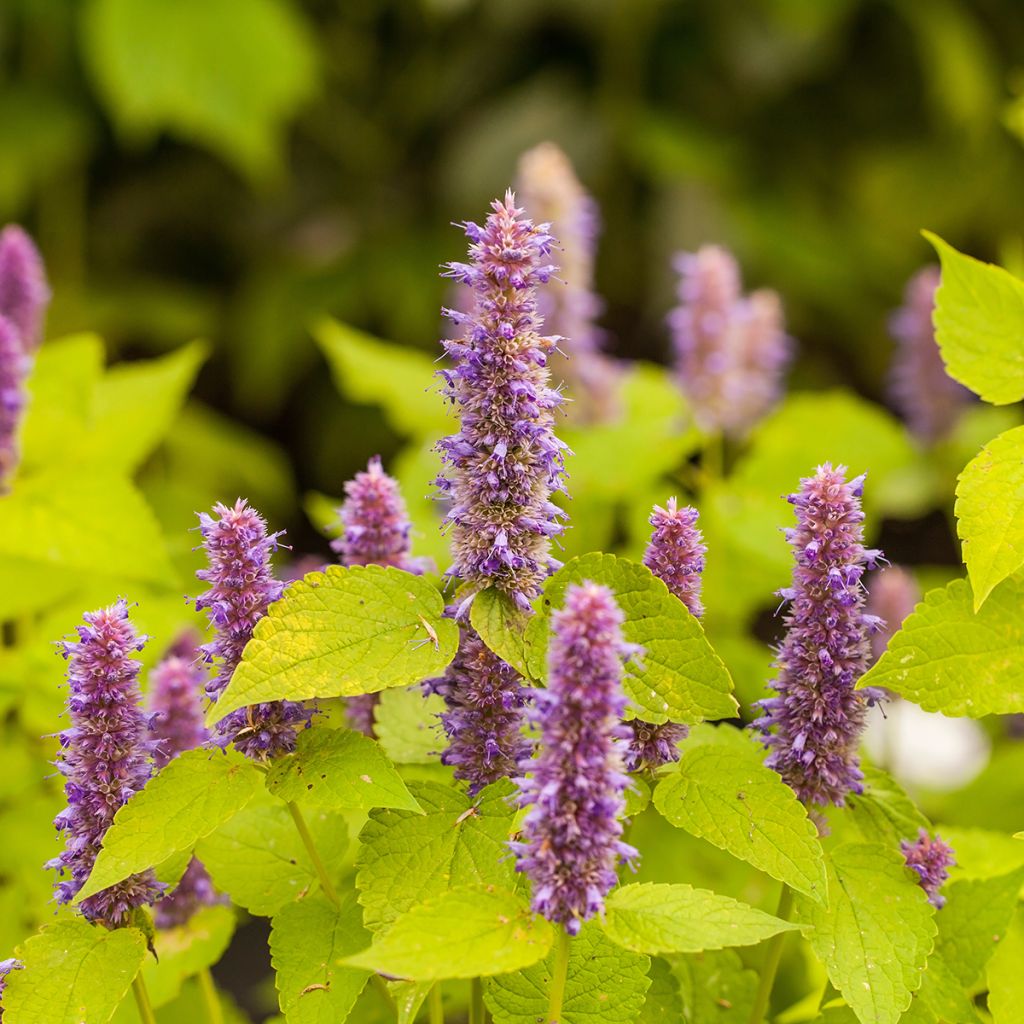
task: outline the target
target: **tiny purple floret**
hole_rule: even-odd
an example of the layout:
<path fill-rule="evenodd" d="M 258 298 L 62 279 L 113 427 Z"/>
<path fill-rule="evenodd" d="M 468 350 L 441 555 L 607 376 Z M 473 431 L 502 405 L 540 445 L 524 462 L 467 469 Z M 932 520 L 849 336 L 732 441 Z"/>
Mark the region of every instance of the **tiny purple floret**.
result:
<path fill-rule="evenodd" d="M 916 840 L 901 840 L 901 849 L 907 864 L 919 876 L 919 883 L 927 895 L 929 902 L 936 908 L 942 908 L 946 901 L 939 891 L 948 878 L 949 868 L 955 864 L 953 849 L 937 835 L 933 839 L 923 827 Z"/>

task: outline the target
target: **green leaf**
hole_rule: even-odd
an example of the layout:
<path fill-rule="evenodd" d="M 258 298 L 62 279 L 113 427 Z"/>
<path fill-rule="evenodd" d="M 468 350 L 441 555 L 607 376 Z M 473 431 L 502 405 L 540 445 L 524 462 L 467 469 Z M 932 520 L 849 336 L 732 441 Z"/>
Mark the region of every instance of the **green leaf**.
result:
<path fill-rule="evenodd" d="M 602 934 L 596 923 L 590 922 L 570 941 L 568 965 L 561 1024 L 632 1024 L 644 1005 L 645 994 L 651 983 L 647 975 L 649 961 L 647 957 L 618 947 Z M 555 955 L 552 951 L 543 960 L 516 972 L 489 978 L 485 984 L 484 998 L 496 1024 L 533 1024 L 546 1019 Z"/>
<path fill-rule="evenodd" d="M 684 884 L 661 884 L 645 883 L 627 885 L 614 890 L 606 901 L 605 933 L 617 944 L 633 951 L 650 954 L 691 953 L 734 946 L 754 945 L 771 936 L 784 931 L 796 930 L 797 926 L 726 896 Z"/>
<path fill-rule="evenodd" d="M 739 756 L 730 746 L 704 745 L 684 753 L 676 772 L 663 779 L 654 790 L 654 805 L 668 821 L 745 861 L 816 900 L 825 901 L 827 891 L 825 862 L 817 830 L 791 789 L 774 772 L 763 766 L 754 755 Z"/>
<path fill-rule="evenodd" d="M 271 768 L 266 779 L 267 790 L 286 801 L 300 801 L 310 806 L 328 810 L 369 810 L 374 807 L 388 807 L 419 811 L 419 807 L 392 764 L 373 740 L 353 730 L 316 727 L 299 733 L 295 753 L 279 760 Z"/>
<path fill-rule="evenodd" d="M 206 146 L 256 178 L 278 169 L 284 124 L 313 93 L 315 81 L 315 50 L 309 30 L 295 7 L 280 0 L 250 0 L 242 6 L 230 0 L 179 0 L 170 4 L 157 0 L 92 0 L 85 9 L 83 44 L 86 61 L 99 92 L 122 132 L 131 140 L 147 140 L 164 128 L 184 139 Z"/>
<path fill-rule="evenodd" d="M 1002 268 L 976 260 L 957 251 L 931 232 L 923 232 L 940 256 L 942 266 L 941 283 L 936 293 L 936 307 L 933 316 L 938 344 L 950 375 L 989 402 L 1001 406 L 1024 398 L 1024 347 L 1020 344 L 1024 333 L 1024 284 Z"/>
<path fill-rule="evenodd" d="M 989 442 L 961 473 L 956 490 L 957 498 L 955 509 L 963 553 L 974 594 L 974 611 L 978 610 L 996 586 L 1024 566 L 1024 426 L 1010 430 Z"/>
<path fill-rule="evenodd" d="M 745 968 L 738 954 L 731 949 L 718 952 L 710 951 L 673 960 L 673 973 L 678 981 L 683 1013 L 682 1019 L 688 1024 L 748 1024 L 753 1007 L 758 984 L 756 972 Z"/>
<path fill-rule="evenodd" d="M 987 1005 L 995 1024 L 1014 1024 L 1019 1017 L 1021 1008 L 1024 1004 L 1024 972 L 1020 969 L 1024 961 L 1024 911 L 1018 909 L 1008 927 L 1004 938 L 993 954 L 987 966 L 987 981 L 989 991 Z"/>
<path fill-rule="evenodd" d="M 553 928 L 544 919 L 532 914 L 525 899 L 512 891 L 477 885 L 452 889 L 420 904 L 402 916 L 364 952 L 345 959 L 343 963 L 417 981 L 480 977 L 504 973 L 528 966 L 545 956 L 553 942 Z"/>
<path fill-rule="evenodd" d="M 930 711 L 938 711 L 954 716 L 982 717 L 992 713 L 1024 712 L 1024 619 L 1019 613 L 1024 597 L 1024 580 L 1009 580 L 999 587 L 976 614 L 972 609 L 971 587 L 966 580 L 954 580 L 943 588 L 931 589 L 892 639 L 880 660 L 861 679 L 857 687 L 882 686 Z"/>
<path fill-rule="evenodd" d="M 648 990 L 641 1013 L 636 1019 L 637 1024 L 675 1024 L 682 1019 L 682 1005 L 679 992 L 679 986 L 670 966 L 663 958 L 652 958 L 648 974 L 651 984 Z"/>
<path fill-rule="evenodd" d="M 829 902 L 827 908 L 799 896 L 794 904 L 795 918 L 806 927 L 806 936 L 832 981 L 863 1024 L 894 1024 L 911 1003 L 911 994 L 921 986 L 923 973 L 936 933 L 934 911 L 897 849 L 873 844 L 847 844 L 834 848 L 829 863 Z"/>
<path fill-rule="evenodd" d="M 444 699 L 437 694 L 425 695 L 422 687 L 417 684 L 407 688 L 392 688 L 381 692 L 374 716 L 377 738 L 386 755 L 398 764 L 428 764 L 437 762 L 437 752 L 446 745 L 439 717 L 445 709 Z"/>
<path fill-rule="evenodd" d="M 609 586 L 625 616 L 624 639 L 643 648 L 640 664 L 629 663 L 623 685 L 639 717 L 652 722 L 677 721 L 691 724 L 706 719 L 730 718 L 739 709 L 731 694 L 732 683 L 727 670 L 706 639 L 700 623 L 646 566 L 609 554 L 591 553 L 571 560 L 548 581 L 540 601 L 539 613 L 531 619 L 526 634 L 530 675 L 536 680 L 544 677 L 551 611 L 562 606 L 567 585 L 588 580 Z"/>
<path fill-rule="evenodd" d="M 409 684 L 440 674 L 454 656 L 458 641 L 458 626 L 442 616 L 445 600 L 430 581 L 396 569 L 377 566 L 331 567 L 288 585 L 282 598 L 270 606 L 267 616 L 260 620 L 231 680 L 206 717 L 210 727 L 232 711 L 251 704 L 282 699 L 295 700 L 356 695 Z"/>
<path fill-rule="evenodd" d="M 110 931 L 90 925 L 80 918 L 53 923 L 18 947 L 14 954 L 24 965 L 24 969 L 11 972 L 3 998 L 4 1020 L 12 1024 L 103 1024 L 110 1019 L 135 977 L 146 953 L 145 939 L 140 931 L 129 928 Z"/>
<path fill-rule="evenodd" d="M 318 884 L 317 874 L 287 808 L 277 800 L 270 804 L 250 805 L 209 836 L 199 842 L 196 853 L 209 872 L 216 887 L 229 895 L 235 903 L 258 915 L 273 915 L 284 905 L 303 895 Z M 316 812 L 305 816 L 314 841 L 329 874 L 336 877 L 344 861 L 347 843 L 347 825 L 339 815 Z"/>
<path fill-rule="evenodd" d="M 388 989 L 394 1000 L 396 1009 L 396 1024 L 414 1024 L 420 1009 L 433 987 L 433 982 L 420 982 L 398 981 L 388 983 Z"/>
<path fill-rule="evenodd" d="M 436 367 L 431 356 L 411 348 L 382 341 L 352 327 L 325 317 L 315 325 L 313 333 L 330 366 L 337 389 L 355 402 L 380 405 L 389 423 L 398 434 L 405 437 L 436 436 L 450 432 L 454 422 L 437 392 Z"/>
<path fill-rule="evenodd" d="M 847 801 L 854 823 L 865 841 L 898 847 L 901 840 L 915 838 L 921 828 L 930 829 L 929 821 L 897 783 L 887 773 L 867 765 L 864 769 L 864 792 L 859 795 L 850 796 Z"/>
<path fill-rule="evenodd" d="M 494 587 L 489 587 L 476 595 L 470 609 L 470 622 L 488 648 L 527 678 L 530 674 L 526 655 L 525 630 L 531 618 L 522 611 L 515 607 L 508 597 Z"/>
<path fill-rule="evenodd" d="M 244 807 L 260 789 L 262 775 L 253 763 L 237 753 L 196 749 L 180 754 L 155 776 L 119 810 L 104 837 L 103 844 L 90 876 L 76 897 L 78 902 L 134 874 L 160 864 L 176 852 L 189 849 Z"/>
<path fill-rule="evenodd" d="M 285 906 L 273 917 L 270 941 L 270 950 L 281 1010 L 289 1024 L 343 1024 L 370 976 L 370 971 L 339 966 L 339 961 L 365 947 L 370 938 L 363 926 L 359 907 L 352 892 L 342 897 L 340 908 L 334 906 L 321 894 Z"/>
<path fill-rule="evenodd" d="M 900 1024 L 977 1024 L 979 1019 L 968 996 L 937 949 L 928 959 L 921 986 L 913 995 L 911 1005 L 900 1019 Z"/>
<path fill-rule="evenodd" d="M 390 810 L 374 810 L 360 835 L 356 881 L 367 927 L 374 931 L 385 928 L 420 902 L 453 887 L 480 883 L 512 888 L 516 876 L 506 843 L 512 830 L 513 812 L 510 801 L 513 785 L 503 782 L 488 787 L 473 800 L 462 792 L 437 783 L 412 783 L 410 787 L 424 814 Z"/>

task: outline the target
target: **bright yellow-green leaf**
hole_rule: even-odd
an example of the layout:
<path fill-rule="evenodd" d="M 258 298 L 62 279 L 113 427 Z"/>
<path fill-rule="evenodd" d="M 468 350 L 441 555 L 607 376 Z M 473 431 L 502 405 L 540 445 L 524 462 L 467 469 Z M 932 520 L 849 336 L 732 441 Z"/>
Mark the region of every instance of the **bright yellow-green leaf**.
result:
<path fill-rule="evenodd" d="M 995 1024 L 1016 1024 L 1024 1004 L 1024 972 L 1021 968 L 1024 963 L 1024 911 L 1018 908 L 1006 931 L 1005 936 L 992 956 L 987 967 L 988 998 L 987 1005 Z"/>

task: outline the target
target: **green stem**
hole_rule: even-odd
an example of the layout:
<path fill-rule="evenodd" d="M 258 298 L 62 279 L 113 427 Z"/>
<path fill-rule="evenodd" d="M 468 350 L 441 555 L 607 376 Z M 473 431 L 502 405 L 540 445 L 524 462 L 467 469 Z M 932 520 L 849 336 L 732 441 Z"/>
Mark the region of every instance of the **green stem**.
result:
<path fill-rule="evenodd" d="M 444 1011 L 442 998 L 441 983 L 436 981 L 430 992 L 429 999 L 429 1020 L 430 1024 L 444 1024 Z"/>
<path fill-rule="evenodd" d="M 476 977 L 471 980 L 471 996 L 469 1016 L 469 1024 L 484 1024 L 485 1018 L 485 1007 L 483 999 L 483 987 L 481 979 Z"/>
<path fill-rule="evenodd" d="M 140 1016 L 144 1024 L 156 1024 L 156 1019 L 154 1013 L 143 978 L 140 971 L 135 977 L 132 984 L 133 993 L 134 993 Z"/>
<path fill-rule="evenodd" d="M 204 968 L 196 975 L 204 1006 L 209 1024 L 224 1024 L 223 1006 L 220 999 L 211 973 L 208 968 Z"/>
<path fill-rule="evenodd" d="M 555 958 L 553 969 L 546 1024 L 560 1024 L 562 1013 L 562 1008 L 567 980 L 570 945 L 570 936 L 564 928 L 560 928 L 556 939 Z"/>
<path fill-rule="evenodd" d="M 787 932 L 780 932 L 768 940 L 757 993 L 749 1019 L 750 1024 L 762 1024 L 768 1009 L 775 978 L 782 954 Z M 783 884 L 776 915 L 780 920 L 788 920 L 792 905 L 792 892 L 787 884 Z"/>
<path fill-rule="evenodd" d="M 340 907 L 340 902 L 337 892 L 327 872 L 324 864 L 316 848 L 315 843 L 299 807 L 293 801 L 288 801 L 287 805 L 300 836 L 317 873 L 324 894 L 335 907 Z"/>

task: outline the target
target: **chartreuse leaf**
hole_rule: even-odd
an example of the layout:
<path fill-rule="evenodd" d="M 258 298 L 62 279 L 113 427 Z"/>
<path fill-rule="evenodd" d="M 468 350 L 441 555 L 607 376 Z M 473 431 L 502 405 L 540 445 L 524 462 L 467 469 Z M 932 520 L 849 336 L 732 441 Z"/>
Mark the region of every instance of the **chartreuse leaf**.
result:
<path fill-rule="evenodd" d="M 388 989 L 395 1003 L 396 1017 L 396 1024 L 414 1024 L 420 1009 L 433 987 L 433 982 L 393 981 L 388 983 Z"/>
<path fill-rule="evenodd" d="M 343 895 L 340 907 L 334 907 L 323 895 L 315 895 L 284 906 L 273 918 L 270 940 L 270 949 L 281 1010 L 289 1024 L 340 1024 L 346 1019 L 370 975 L 369 970 L 340 966 L 339 961 L 365 947 L 371 937 L 363 927 L 360 910 L 353 893 Z"/>
<path fill-rule="evenodd" d="M 400 764 L 417 764 L 436 763 L 438 751 L 446 746 L 439 716 L 445 709 L 444 699 L 437 694 L 425 694 L 421 686 L 414 685 L 407 688 L 394 688 L 382 691 L 374 713 L 375 731 L 381 747 L 391 760 Z"/>
<path fill-rule="evenodd" d="M 305 804 L 327 810 L 368 810 L 374 807 L 390 807 L 416 811 L 421 810 L 394 767 L 374 741 L 355 731 L 317 726 L 299 733 L 295 753 L 279 760 L 271 768 L 265 781 L 270 792 L 287 801 L 301 800 Z"/>
<path fill-rule="evenodd" d="M 525 631 L 531 617 L 515 607 L 507 596 L 492 586 L 476 595 L 470 609 L 471 624 L 488 648 L 523 675 L 530 676 L 531 671 L 527 662 L 525 642 Z"/>
<path fill-rule="evenodd" d="M 1006 931 L 1005 936 L 989 960 L 986 973 L 989 992 L 987 1004 L 995 1024 L 1015 1024 L 1024 1005 L 1024 971 L 1020 968 L 1024 961 L 1024 911 L 1018 908 Z"/>
<path fill-rule="evenodd" d="M 296 700 L 356 695 L 409 684 L 440 674 L 455 654 L 459 629 L 453 621 L 442 617 L 444 602 L 441 593 L 427 580 L 388 566 L 330 567 L 291 584 L 258 624 L 232 679 L 210 711 L 206 723 L 211 726 L 232 711 L 251 704 L 282 699 Z"/>
<path fill-rule="evenodd" d="M 1008 431 L 988 443 L 963 471 L 958 481 L 955 510 L 964 558 L 973 590 L 975 612 L 979 609 L 996 586 L 1024 566 L 1024 425 Z"/>
<path fill-rule="evenodd" d="M 102 1024 L 110 1019 L 135 977 L 146 953 L 146 942 L 142 932 L 131 928 L 110 931 L 89 925 L 81 918 L 52 923 L 19 947 L 14 954 L 24 965 L 24 969 L 11 972 L 3 998 L 4 1020 L 12 1024 Z"/>
<path fill-rule="evenodd" d="M 901 840 L 916 838 L 921 828 L 929 829 L 929 821 L 897 783 L 885 772 L 869 766 L 864 768 L 864 790 L 862 794 L 848 797 L 847 804 L 851 811 L 854 823 L 864 840 L 898 847 Z"/>
<path fill-rule="evenodd" d="M 1024 618 L 1019 614 L 1024 595 L 1024 580 L 1008 580 L 992 594 L 978 613 L 973 612 L 971 590 L 967 581 L 961 579 L 930 591 L 891 640 L 880 660 L 859 680 L 858 687 L 883 686 L 928 710 L 955 716 L 981 717 L 993 713 L 1024 712 Z"/>
<path fill-rule="evenodd" d="M 752 945 L 780 932 L 795 930 L 799 927 L 734 899 L 684 884 L 645 883 L 622 886 L 614 890 L 606 901 L 605 933 L 617 944 L 633 951 L 651 954 L 688 953 L 734 946 Z"/>
<path fill-rule="evenodd" d="M 654 805 L 671 824 L 680 827 L 745 861 L 818 901 L 826 901 L 826 868 L 817 830 L 791 789 L 775 773 L 761 764 L 752 753 L 745 756 L 731 747 L 709 744 L 687 751 L 679 763 L 678 770 L 664 778 L 655 789 Z"/>
<path fill-rule="evenodd" d="M 942 264 L 941 282 L 936 294 L 936 307 L 933 316 L 937 340 L 950 375 L 989 402 L 1002 405 L 1017 401 L 1024 396 L 1024 284 L 1004 269 L 982 262 L 960 253 L 934 234 L 925 231 L 925 236 L 936 249 Z"/>
<path fill-rule="evenodd" d="M 979 1019 L 962 985 L 950 969 L 937 948 L 928 959 L 921 986 L 913 995 L 910 1006 L 900 1019 L 900 1024 L 935 1024 L 940 1021 L 944 1024 L 976 1024 Z"/>
<path fill-rule="evenodd" d="M 829 862 L 828 907 L 824 907 L 799 895 L 795 900 L 795 918 L 805 927 L 808 941 L 827 970 L 830 979 L 863 1024 L 895 1024 L 910 1004 L 912 993 L 920 987 L 926 962 L 933 946 L 936 930 L 933 910 L 897 848 L 873 844 L 848 843 L 833 848 Z"/>
<path fill-rule="evenodd" d="M 287 808 L 279 801 L 254 803 L 237 814 L 215 832 L 199 842 L 196 853 L 209 872 L 216 887 L 229 895 L 235 903 L 258 915 L 273 915 L 282 907 L 318 885 L 317 874 Z M 311 812 L 304 816 L 327 871 L 334 877 L 344 861 L 347 844 L 347 828 L 344 818 L 324 812 Z"/>
<path fill-rule="evenodd" d="M 738 954 L 733 950 L 722 950 L 672 959 L 672 970 L 678 984 L 683 1013 L 682 1018 L 687 1024 L 748 1024 L 752 1010 L 759 980 L 755 972 L 745 968 Z M 680 1018 L 676 1016 L 671 1023 L 676 1024 Z"/>
<path fill-rule="evenodd" d="M 80 901 L 136 873 L 159 864 L 178 851 L 190 849 L 202 837 L 208 835 L 244 807 L 260 789 L 262 775 L 252 762 L 237 753 L 197 749 L 180 754 L 155 776 L 119 810 L 104 837 L 102 847 L 89 877 L 75 899 Z"/>
<path fill-rule="evenodd" d="M 368 950 L 342 960 L 347 965 L 420 981 L 487 976 L 504 973 L 528 966 L 546 955 L 553 941 L 553 928 L 547 921 L 531 912 L 525 896 L 492 886 L 476 885 L 451 889 L 418 905 L 397 919 L 388 931 L 376 937 Z"/>
<path fill-rule="evenodd" d="M 561 607 L 567 585 L 588 580 L 609 586 L 625 616 L 623 631 L 626 640 L 643 648 L 642 657 L 628 665 L 624 685 L 636 713 L 648 721 L 662 722 L 669 720 L 688 723 L 731 717 L 739 710 L 731 694 L 732 684 L 729 673 L 708 642 L 699 622 L 646 566 L 608 554 L 592 553 L 572 559 L 549 580 L 540 601 L 539 613 L 532 618 L 526 632 L 528 668 L 533 679 L 543 679 L 551 611 Z"/>
<path fill-rule="evenodd" d="M 561 1021 L 565 1024 L 629 1024 L 636 1019 L 644 1004 L 645 994 L 651 983 L 647 975 L 649 961 L 647 957 L 618 947 L 602 934 L 598 925 L 592 922 L 585 925 L 577 936 L 570 940 L 567 976 Z M 533 1024 L 546 1018 L 555 955 L 552 951 L 544 959 L 513 973 L 503 974 L 488 979 L 484 988 L 484 998 L 496 1024 Z"/>
<path fill-rule="evenodd" d="M 635 1018 L 638 1024 L 668 1024 L 682 1020 L 682 1005 L 679 992 L 679 985 L 668 962 L 662 958 L 654 957 L 651 962 L 648 974 L 651 983 L 646 995 L 643 1007 L 639 1016 Z"/>
<path fill-rule="evenodd" d="M 361 832 L 356 881 L 367 927 L 378 932 L 428 897 L 456 886 L 483 883 L 511 889 L 515 883 L 514 867 L 506 844 L 513 826 L 512 784 L 503 781 L 486 788 L 475 800 L 461 792 L 437 783 L 413 783 L 409 786 L 424 814 L 390 810 L 375 810 Z"/>

